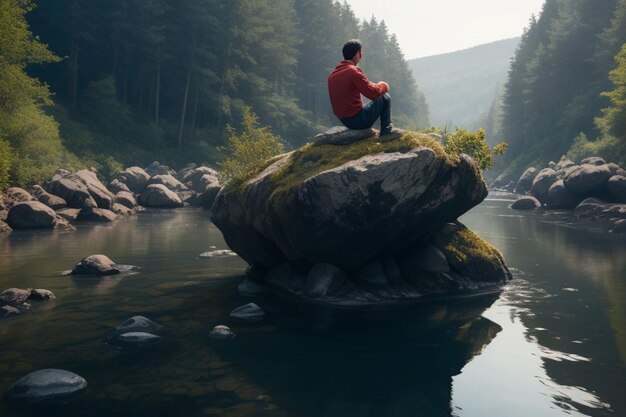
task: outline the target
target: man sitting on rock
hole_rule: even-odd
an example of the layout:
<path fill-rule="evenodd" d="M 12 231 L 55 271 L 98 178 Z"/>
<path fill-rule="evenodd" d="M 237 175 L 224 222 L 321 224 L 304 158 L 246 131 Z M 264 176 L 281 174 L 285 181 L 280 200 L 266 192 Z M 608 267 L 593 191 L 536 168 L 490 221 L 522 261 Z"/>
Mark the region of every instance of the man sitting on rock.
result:
<path fill-rule="evenodd" d="M 380 135 L 397 135 L 401 132 L 393 127 L 391 120 L 391 110 L 389 90 L 389 86 L 384 80 L 376 84 L 369 81 L 363 71 L 357 66 L 362 58 L 363 50 L 361 43 L 357 40 L 349 40 L 343 47 L 342 51 L 344 60 L 340 62 L 330 74 L 328 78 L 328 84 L 329 96 L 333 112 L 338 118 L 342 124 L 350 129 L 369 129 L 379 117 L 381 125 Z M 361 98 L 361 94 L 372 101 L 364 107 Z"/>

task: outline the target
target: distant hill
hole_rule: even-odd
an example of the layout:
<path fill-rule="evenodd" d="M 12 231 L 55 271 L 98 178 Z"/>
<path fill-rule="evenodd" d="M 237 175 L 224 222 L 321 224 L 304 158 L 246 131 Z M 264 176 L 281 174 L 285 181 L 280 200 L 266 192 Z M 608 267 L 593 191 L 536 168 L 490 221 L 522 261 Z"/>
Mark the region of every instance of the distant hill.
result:
<path fill-rule="evenodd" d="M 498 88 L 506 82 L 510 61 L 521 38 L 516 37 L 473 47 L 455 52 L 414 59 L 408 62 L 420 89 L 424 94 L 429 107 L 431 124 L 443 128 L 445 124 L 470 129 L 474 129 L 478 120 L 488 112 L 494 101 Z"/>

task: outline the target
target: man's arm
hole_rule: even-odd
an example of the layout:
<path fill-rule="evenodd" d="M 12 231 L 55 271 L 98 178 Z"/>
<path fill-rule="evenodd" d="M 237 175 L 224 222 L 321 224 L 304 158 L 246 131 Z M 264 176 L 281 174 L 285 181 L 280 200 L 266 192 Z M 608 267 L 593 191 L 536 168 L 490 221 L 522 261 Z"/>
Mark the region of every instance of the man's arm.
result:
<path fill-rule="evenodd" d="M 364 96 L 373 101 L 377 99 L 384 94 L 389 91 L 389 86 L 386 82 L 382 81 L 376 84 L 368 80 L 363 71 L 356 67 L 356 70 L 351 78 L 354 85 L 359 92 Z"/>

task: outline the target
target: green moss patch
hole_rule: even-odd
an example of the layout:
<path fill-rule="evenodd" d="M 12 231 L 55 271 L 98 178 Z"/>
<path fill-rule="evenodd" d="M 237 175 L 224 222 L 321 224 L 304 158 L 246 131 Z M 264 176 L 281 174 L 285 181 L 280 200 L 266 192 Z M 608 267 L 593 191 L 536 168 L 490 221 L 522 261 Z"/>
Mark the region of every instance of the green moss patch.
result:
<path fill-rule="evenodd" d="M 367 155 L 373 155 L 383 153 L 392 153 L 396 152 L 407 153 L 417 147 L 426 147 L 432 149 L 438 157 L 444 159 L 447 164 L 456 165 L 459 161 L 458 156 L 447 154 L 444 150 L 442 144 L 429 135 L 416 132 L 408 132 L 398 139 L 383 143 L 379 142 L 379 137 L 375 136 L 347 145 L 327 145 L 315 146 L 310 143 L 295 151 L 291 156 L 289 161 L 272 175 L 272 179 L 277 185 L 276 192 L 289 189 L 301 183 L 307 179 L 319 173 L 339 166 Z"/>

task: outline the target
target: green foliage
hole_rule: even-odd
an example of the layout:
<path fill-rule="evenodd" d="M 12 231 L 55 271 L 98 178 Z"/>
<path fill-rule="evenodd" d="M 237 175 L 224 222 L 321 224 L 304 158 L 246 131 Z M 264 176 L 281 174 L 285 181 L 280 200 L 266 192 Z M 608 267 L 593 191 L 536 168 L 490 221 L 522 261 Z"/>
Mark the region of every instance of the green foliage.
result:
<path fill-rule="evenodd" d="M 602 109 L 603 117 L 596 118 L 595 121 L 597 125 L 605 135 L 612 135 L 624 139 L 624 144 L 626 147 L 626 42 L 622 47 L 620 53 L 614 58 L 618 65 L 609 73 L 609 77 L 615 87 L 612 91 L 602 93 L 602 95 L 608 97 L 611 103 L 610 107 Z"/>
<path fill-rule="evenodd" d="M 0 190 L 3 190 L 9 187 L 9 174 L 11 169 L 12 163 L 12 151 L 9 143 L 5 139 L 0 138 Z"/>
<path fill-rule="evenodd" d="M 447 153 L 456 154 L 464 153 L 472 157 L 476 162 L 481 170 L 486 170 L 492 168 L 494 163 L 494 156 L 502 154 L 506 150 L 508 145 L 502 142 L 490 148 L 487 143 L 484 129 L 479 129 L 474 133 L 461 129 L 457 128 L 454 133 L 445 135 L 445 140 L 444 148 Z"/>
<path fill-rule="evenodd" d="M 576 137 L 572 146 L 567 153 L 566 156 L 572 160 L 577 161 L 592 156 L 600 156 L 608 162 L 614 162 L 622 166 L 626 166 L 626 148 L 622 140 L 610 135 L 606 135 L 594 141 L 589 140 L 585 134 L 581 133 Z"/>
<path fill-rule="evenodd" d="M 264 163 L 267 159 L 284 152 L 285 147 L 283 142 L 279 136 L 274 135 L 268 127 L 258 127 L 257 118 L 256 114 L 249 108 L 244 111 L 241 134 L 237 134 L 236 129 L 229 125 L 227 129 L 229 134 L 228 139 L 228 146 L 224 149 L 228 155 L 225 160 L 221 163 L 220 180 L 225 183 L 250 176 L 251 172 L 256 172 Z"/>

